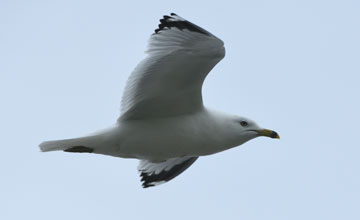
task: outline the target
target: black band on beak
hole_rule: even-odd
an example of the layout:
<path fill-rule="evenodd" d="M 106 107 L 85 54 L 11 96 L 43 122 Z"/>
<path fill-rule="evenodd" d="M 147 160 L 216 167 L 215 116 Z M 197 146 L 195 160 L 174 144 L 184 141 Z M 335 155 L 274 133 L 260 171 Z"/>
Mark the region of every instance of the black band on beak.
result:
<path fill-rule="evenodd" d="M 280 139 L 280 137 L 277 132 L 267 129 L 263 129 L 261 130 L 257 130 L 257 131 L 260 136 L 264 136 L 272 138 Z"/>
<path fill-rule="evenodd" d="M 279 138 L 279 135 L 274 131 L 273 130 L 270 136 L 272 138 Z"/>

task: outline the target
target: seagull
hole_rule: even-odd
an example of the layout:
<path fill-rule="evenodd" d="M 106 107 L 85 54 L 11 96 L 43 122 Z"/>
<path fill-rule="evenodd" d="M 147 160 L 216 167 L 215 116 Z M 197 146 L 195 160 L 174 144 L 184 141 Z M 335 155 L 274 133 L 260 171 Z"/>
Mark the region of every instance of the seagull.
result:
<path fill-rule="evenodd" d="M 243 144 L 248 141 L 257 137 L 262 136 L 273 138 L 281 138 L 275 131 L 264 129 L 248 118 L 226 114 L 206 108 L 203 104 L 202 95 L 202 85 L 207 75 L 225 55 L 225 50 L 223 41 L 204 29 L 188 21 L 172 12 L 169 16 L 163 16 L 158 27 L 151 36 L 148 43 L 147 57 L 138 64 L 131 74 L 126 84 L 121 103 L 121 115 L 113 126 L 90 135 L 77 138 L 42 142 L 39 146 L 42 152 L 55 151 L 62 151 L 76 153 L 92 153 L 124 158 L 133 158 L 141 160 L 138 167 L 141 176 L 142 187 L 146 188 L 164 183 L 179 175 L 194 163 L 199 157 L 218 153 Z"/>

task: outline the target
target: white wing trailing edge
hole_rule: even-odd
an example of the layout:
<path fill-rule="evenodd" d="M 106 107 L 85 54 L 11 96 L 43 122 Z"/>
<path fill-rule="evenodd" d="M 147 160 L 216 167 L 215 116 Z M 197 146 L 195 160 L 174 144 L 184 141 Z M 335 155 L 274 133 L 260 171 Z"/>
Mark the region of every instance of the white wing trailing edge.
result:
<path fill-rule="evenodd" d="M 172 13 L 171 16 L 165 16 L 160 21 L 159 27 L 150 38 L 147 52 L 148 56 L 144 60 L 139 63 L 130 76 L 127 83 L 122 100 L 121 107 L 122 114 L 118 121 L 152 118 L 157 118 L 188 114 L 201 110 L 203 106 L 201 90 L 204 79 L 214 66 L 224 57 L 225 53 L 224 45 L 222 41 L 207 31 Z"/>
<path fill-rule="evenodd" d="M 183 157 L 181 158 L 172 158 L 162 162 L 158 163 L 154 163 L 150 161 L 146 160 L 141 160 L 138 168 L 141 177 L 141 181 L 143 182 L 142 186 L 145 188 L 158 185 L 166 182 L 174 178 L 180 174 L 184 171 L 196 161 L 198 157 Z"/>

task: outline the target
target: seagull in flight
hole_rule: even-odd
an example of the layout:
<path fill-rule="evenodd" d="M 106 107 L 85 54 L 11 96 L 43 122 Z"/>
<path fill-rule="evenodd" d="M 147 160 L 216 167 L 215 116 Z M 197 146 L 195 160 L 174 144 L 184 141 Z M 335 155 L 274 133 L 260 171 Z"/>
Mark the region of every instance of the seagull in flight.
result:
<path fill-rule="evenodd" d="M 147 57 L 138 64 L 131 74 L 127 82 L 121 103 L 121 114 L 116 123 L 111 127 L 88 136 L 63 140 L 47 141 L 40 144 L 41 152 L 62 151 L 76 153 L 92 153 L 125 158 L 133 158 L 141 160 L 138 167 L 143 188 L 154 186 L 168 181 L 179 175 L 196 161 L 198 157 L 217 153 L 240 145 L 259 136 L 264 136 L 272 138 L 280 138 L 275 131 L 264 129 L 248 118 L 226 114 L 206 108 L 203 104 L 202 95 L 202 85 L 207 75 L 225 55 L 225 50 L 223 41 L 204 29 L 171 12 L 170 16 L 163 16 L 158 27 L 149 39 L 147 52 Z"/>

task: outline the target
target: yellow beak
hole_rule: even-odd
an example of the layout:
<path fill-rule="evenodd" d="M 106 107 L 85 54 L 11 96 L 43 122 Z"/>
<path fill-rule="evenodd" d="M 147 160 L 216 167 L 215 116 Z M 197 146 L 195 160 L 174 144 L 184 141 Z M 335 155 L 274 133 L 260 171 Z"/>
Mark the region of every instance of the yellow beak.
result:
<path fill-rule="evenodd" d="M 277 132 L 267 129 L 261 129 L 263 130 L 259 130 L 255 131 L 260 135 L 258 136 L 264 136 L 272 138 L 280 139 L 280 137 L 277 133 Z"/>

